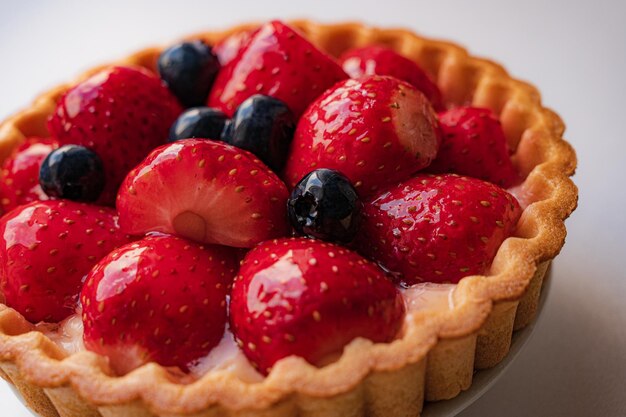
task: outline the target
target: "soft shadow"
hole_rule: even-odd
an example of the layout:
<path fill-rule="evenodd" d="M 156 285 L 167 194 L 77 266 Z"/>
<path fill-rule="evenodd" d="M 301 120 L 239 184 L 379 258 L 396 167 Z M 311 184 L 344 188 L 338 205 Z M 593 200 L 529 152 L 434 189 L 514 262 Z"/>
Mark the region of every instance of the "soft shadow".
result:
<path fill-rule="evenodd" d="M 494 387 L 458 417 L 504 416 L 511 417 L 561 417 L 583 416 L 626 417 L 626 398 L 623 391 L 626 378 L 626 316 L 622 314 L 624 301 L 619 305 L 616 295 L 611 296 L 608 283 L 618 277 L 598 276 L 598 270 L 593 268 L 581 257 L 575 260 L 558 259 L 552 271 L 553 287 L 542 317 L 529 344 Z"/>

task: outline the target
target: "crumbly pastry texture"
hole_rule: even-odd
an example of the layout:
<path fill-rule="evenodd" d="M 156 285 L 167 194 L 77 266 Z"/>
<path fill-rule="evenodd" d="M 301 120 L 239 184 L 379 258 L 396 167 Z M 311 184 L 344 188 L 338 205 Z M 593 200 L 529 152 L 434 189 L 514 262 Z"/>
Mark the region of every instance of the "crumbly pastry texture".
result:
<path fill-rule="evenodd" d="M 294 356 L 278 364 L 261 383 L 247 383 L 224 371 L 210 372 L 194 383 L 182 383 L 157 364 L 148 364 L 121 378 L 113 374 L 104 358 L 85 351 L 66 357 L 59 347 L 12 309 L 0 304 L 0 375 L 16 388 L 30 407 L 44 417 L 197 417 L 230 416 L 234 417 L 419 416 L 425 401 L 449 399 L 470 387 L 474 370 L 493 367 L 507 355 L 513 333 L 531 322 L 536 311 L 546 270 L 563 245 L 567 233 L 563 222 L 577 206 L 577 190 L 570 178 L 576 167 L 576 156 L 570 145 L 563 140 L 564 124 L 556 113 L 542 106 L 539 93 L 533 86 L 514 79 L 498 64 L 471 56 L 458 45 L 423 38 L 403 29 L 378 29 L 355 23 L 325 25 L 307 21 L 290 22 L 302 31 L 313 43 L 335 56 L 350 48 L 371 44 L 383 44 L 418 62 L 437 82 L 446 103 L 455 105 L 470 104 L 491 109 L 499 115 L 510 147 L 515 150 L 513 161 L 526 180 L 520 186 L 524 209 L 516 234 L 501 245 L 488 275 L 466 277 L 457 285 L 453 310 L 437 312 L 417 312 L 412 314 L 401 337 L 389 344 L 377 344 L 358 338 L 348 345 L 339 361 L 319 369 Z M 72 84 L 66 84 L 44 93 L 27 109 L 4 121 L 0 126 L 0 161 L 28 136 L 47 136 L 46 121 L 60 96 Z M 143 50 L 116 63 L 144 66 L 154 70 L 161 47 Z M 233 33 L 255 27 L 250 23 L 224 31 L 197 34 L 188 38 L 201 38 L 213 43 Z M 88 71 L 81 79 L 96 71 L 99 67 Z"/>

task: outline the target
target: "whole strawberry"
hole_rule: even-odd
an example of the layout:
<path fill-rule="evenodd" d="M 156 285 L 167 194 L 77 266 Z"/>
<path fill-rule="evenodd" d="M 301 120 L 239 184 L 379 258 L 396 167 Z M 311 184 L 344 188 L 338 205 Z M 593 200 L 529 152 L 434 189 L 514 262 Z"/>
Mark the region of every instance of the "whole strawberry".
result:
<path fill-rule="evenodd" d="M 452 172 L 485 180 L 506 188 L 519 183 L 521 179 L 509 156 L 510 152 L 501 124 L 495 114 L 490 110 L 481 108 L 465 107 L 459 107 L 439 114 L 439 120 L 443 135 L 443 141 L 438 155 L 429 168 L 429 172 L 438 173 Z"/>
<path fill-rule="evenodd" d="M 130 173 L 120 188 L 117 203 L 122 228 L 128 233 L 138 235 L 153 231 L 175 234 L 200 242 L 219 244 L 236 247 L 251 247 L 264 240 L 287 235 L 286 204 L 288 193 L 285 185 L 273 172 L 249 152 L 223 143 L 209 140 L 187 139 L 158 148 Z"/>
<path fill-rule="evenodd" d="M 292 238 L 265 242 L 248 253 L 243 261 L 231 293 L 230 312 L 231 328 L 246 356 L 260 372 L 267 374 L 277 360 L 292 355 L 297 355 L 312 363 L 317 364 L 342 351 L 343 347 L 356 337 L 364 337 L 376 342 L 387 342 L 392 340 L 400 329 L 404 312 L 404 303 L 398 291 L 378 267 L 353 252 L 339 246 L 305 238 Z"/>
<path fill-rule="evenodd" d="M 86 348 L 110 358 L 113 369 L 122 374 L 150 361 L 154 361 L 164 366 L 176 366 L 186 372 L 190 363 L 206 355 L 222 338 L 226 321 L 226 295 L 235 274 L 235 257 L 231 251 L 223 247 L 206 247 L 168 235 L 153 235 L 117 249 L 101 260 L 88 275 L 80 297 L 83 308 L 84 338 Z"/>
<path fill-rule="evenodd" d="M 28 138 L 14 150 L 12 154 L 6 159 L 2 165 L 2 176 L 0 180 L 0 201 L 3 211 L 7 212 L 20 205 L 39 200 L 46 200 L 49 198 L 42 190 L 39 184 L 39 172 L 42 162 L 50 152 L 58 147 L 58 142 L 50 138 Z"/>
<path fill-rule="evenodd" d="M 399 280 L 407 285 L 423 282 L 457 282 L 465 276 L 486 272 L 502 242 L 514 232 L 521 212 L 518 202 L 511 194 L 492 184 L 476 179 L 449 174 L 441 176 L 420 175 L 383 191 L 364 204 L 361 229 L 355 243 L 361 253 L 373 259 L 398 276 Z"/>
<path fill-rule="evenodd" d="M 222 66 L 226 65 L 236 58 L 240 51 L 248 42 L 255 30 L 246 30 L 244 31 L 236 32 L 216 43 L 213 47 L 213 51 L 217 56 L 219 61 Z"/>
<path fill-rule="evenodd" d="M 16 208 L 0 219 L 0 292 L 4 293 L 7 305 L 15 309 L 31 322 L 59 322 L 75 312 L 84 276 L 100 259 L 116 247 L 129 242 L 129 238 L 119 230 L 117 214 L 111 209 L 73 202 L 57 200 L 35 202 Z"/>
<path fill-rule="evenodd" d="M 297 118 L 318 95 L 338 81 L 348 77 L 334 59 L 318 49 L 293 29 L 279 21 L 273 21 L 262 26 L 252 34 L 235 58 L 223 66 L 214 84 L 208 100 L 208 106 L 218 108 L 230 117 L 245 99 L 255 94 L 262 94 L 274 97 L 286 103 Z"/>
<path fill-rule="evenodd" d="M 406 179 L 415 172 L 428 166 L 436 156 L 440 141 L 436 116 L 428 100 L 414 87 L 395 78 L 384 76 L 367 76 L 356 80 L 350 79 L 337 84 L 317 99 L 307 110 L 298 123 L 284 177 L 292 188 L 309 172 L 318 168 L 334 169 L 348 177 L 362 196 L 370 194 L 385 185 Z"/>
<path fill-rule="evenodd" d="M 364 75 L 388 75 L 405 81 L 417 88 L 429 99 L 436 110 L 443 110 L 444 107 L 442 101 L 441 93 L 437 85 L 433 82 L 429 76 L 418 64 L 387 47 L 377 45 L 373 45 L 347 51 L 339 59 L 345 72 L 353 78 L 358 78 Z"/>
<path fill-rule="evenodd" d="M 69 144 L 81 145 L 89 148 L 99 155 L 103 162 L 106 178 L 105 189 L 99 201 L 105 204 L 113 204 L 117 189 L 128 172 L 154 148 L 166 142 L 170 127 L 182 109 L 175 98 L 157 76 L 139 67 L 117 67 L 104 69 L 67 91 L 58 102 L 56 110 L 48 122 L 48 127 L 51 133 L 62 145 Z"/>

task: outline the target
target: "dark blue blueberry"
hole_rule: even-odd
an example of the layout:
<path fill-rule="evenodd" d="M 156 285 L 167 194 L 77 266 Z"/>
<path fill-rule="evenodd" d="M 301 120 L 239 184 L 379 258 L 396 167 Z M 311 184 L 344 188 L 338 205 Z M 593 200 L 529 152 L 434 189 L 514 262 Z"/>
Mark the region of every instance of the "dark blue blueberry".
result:
<path fill-rule="evenodd" d="M 203 138 L 207 139 L 220 140 L 223 131 L 229 119 L 220 111 L 216 109 L 205 107 L 196 107 L 187 110 L 180 115 L 170 128 L 169 137 L 169 141 L 173 142 L 181 139 L 192 138 Z"/>
<path fill-rule="evenodd" d="M 158 72 L 169 88 L 185 107 L 199 106 L 205 104 L 211 87 L 220 68 L 218 60 L 210 46 L 199 40 L 175 44 L 162 52 L 158 60 Z"/>
<path fill-rule="evenodd" d="M 98 199 L 105 185 L 105 176 L 102 161 L 96 153 L 84 147 L 76 145 L 65 145 L 51 152 L 45 159 L 40 167 L 39 181 L 43 190 L 48 196 L 76 201 L 93 202 Z"/>
<path fill-rule="evenodd" d="M 337 171 L 326 169 L 318 169 L 306 175 L 297 185 L 292 192 L 288 202 L 288 213 L 291 225 L 299 234 L 334 242 L 348 243 L 354 238 L 357 231 L 362 204 L 354 187 L 346 177 Z"/>
<path fill-rule="evenodd" d="M 264 95 L 253 95 L 239 105 L 230 124 L 223 133 L 222 139 L 226 142 L 238 147 L 252 152 L 270 168 L 277 173 L 284 167 L 296 126 L 294 116 L 288 107 L 280 100 Z"/>

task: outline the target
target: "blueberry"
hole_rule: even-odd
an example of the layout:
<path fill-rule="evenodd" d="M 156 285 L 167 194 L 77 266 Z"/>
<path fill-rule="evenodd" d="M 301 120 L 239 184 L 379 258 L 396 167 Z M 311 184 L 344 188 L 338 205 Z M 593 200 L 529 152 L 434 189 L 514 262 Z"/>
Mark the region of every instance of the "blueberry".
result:
<path fill-rule="evenodd" d="M 317 169 L 306 175 L 294 188 L 288 201 L 288 213 L 291 224 L 298 233 L 307 236 L 340 243 L 347 243 L 353 240 L 357 230 L 362 204 L 354 187 L 346 177 L 337 171 L 326 169 Z"/>
<path fill-rule="evenodd" d="M 284 167 L 296 126 L 294 116 L 285 103 L 272 97 L 261 95 L 253 95 L 239 105 L 230 124 L 223 133 L 222 138 L 225 142 L 253 153 L 275 172 L 279 172 Z"/>
<path fill-rule="evenodd" d="M 211 47 L 200 40 L 175 44 L 161 53 L 158 60 L 158 72 L 169 88 L 185 107 L 190 107 L 202 105 L 206 102 L 209 92 L 220 67 L 218 60 Z"/>
<path fill-rule="evenodd" d="M 67 199 L 76 201 L 93 202 L 98 199 L 105 185 L 105 179 L 103 165 L 99 156 L 92 151 L 84 147 L 76 145 L 65 145 L 53 151 L 46 157 L 41 166 L 39 176 L 39 181 L 43 190 L 48 196 Z"/>
<path fill-rule="evenodd" d="M 171 142 L 187 138 L 203 138 L 216 140 L 220 140 L 223 131 L 229 119 L 220 111 L 216 109 L 205 107 L 196 107 L 187 110 L 180 115 L 171 127 L 169 134 L 169 141 Z"/>

